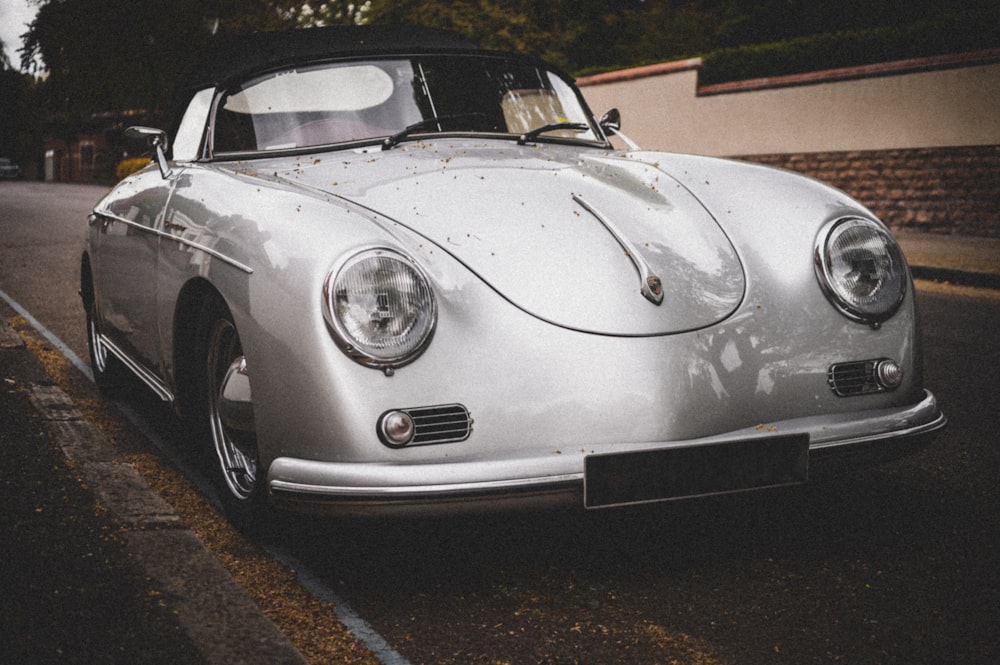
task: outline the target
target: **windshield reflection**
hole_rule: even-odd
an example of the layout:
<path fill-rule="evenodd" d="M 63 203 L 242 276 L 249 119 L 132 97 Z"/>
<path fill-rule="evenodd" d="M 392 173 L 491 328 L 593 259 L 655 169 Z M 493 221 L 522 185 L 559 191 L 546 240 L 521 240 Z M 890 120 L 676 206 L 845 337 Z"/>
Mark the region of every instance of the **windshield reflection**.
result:
<path fill-rule="evenodd" d="M 594 143 L 603 140 L 571 83 L 532 62 L 499 56 L 451 55 L 341 62 L 289 69 L 255 78 L 223 95 L 214 122 L 214 153 L 240 153 L 298 149 L 342 143 L 377 140 L 392 136 L 399 140 L 432 132 L 468 132 L 519 136 L 550 124 L 556 127 L 539 135 L 536 140 L 577 140 Z"/>

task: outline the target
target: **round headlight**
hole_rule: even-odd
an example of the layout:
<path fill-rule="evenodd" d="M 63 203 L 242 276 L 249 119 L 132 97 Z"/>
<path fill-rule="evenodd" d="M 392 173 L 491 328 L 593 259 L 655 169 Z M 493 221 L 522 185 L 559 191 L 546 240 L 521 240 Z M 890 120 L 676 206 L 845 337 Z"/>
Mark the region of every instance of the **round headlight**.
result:
<path fill-rule="evenodd" d="M 850 217 L 837 220 L 827 226 L 820 235 L 816 250 L 816 264 L 818 278 L 829 299 L 849 318 L 874 325 L 884 322 L 897 311 L 905 296 L 908 279 L 906 265 L 900 248 L 888 232 L 876 222 L 862 218 Z"/>
<path fill-rule="evenodd" d="M 325 288 L 325 314 L 340 348 L 357 362 L 373 367 L 390 368 L 409 363 L 422 352 L 432 335 L 436 321 L 436 303 L 427 279 L 416 264 L 401 254 L 389 249 L 380 248 L 362 251 L 348 258 L 327 277 Z"/>

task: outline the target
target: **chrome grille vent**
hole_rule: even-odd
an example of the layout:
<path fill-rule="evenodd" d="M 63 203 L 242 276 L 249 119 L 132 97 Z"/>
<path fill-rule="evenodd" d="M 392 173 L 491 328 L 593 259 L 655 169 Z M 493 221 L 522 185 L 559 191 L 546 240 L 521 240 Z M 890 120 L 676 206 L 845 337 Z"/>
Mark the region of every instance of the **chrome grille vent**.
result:
<path fill-rule="evenodd" d="M 470 436 L 473 422 L 467 409 L 459 404 L 401 409 L 406 413 L 410 415 L 414 423 L 414 434 L 411 445 L 418 445 L 455 442 L 465 440 Z"/>
<path fill-rule="evenodd" d="M 883 392 L 888 389 L 880 381 L 879 366 L 885 361 L 882 359 L 847 362 L 831 365 L 828 371 L 828 383 L 835 394 L 844 397 Z"/>
<path fill-rule="evenodd" d="M 472 419 L 469 415 L 469 410 L 460 404 L 444 404 L 436 406 L 421 406 L 388 411 L 379 418 L 379 437 L 385 445 L 395 448 L 400 448 L 404 446 L 420 446 L 435 443 L 450 443 L 467 439 L 472 432 Z M 393 439 L 386 430 L 396 425 L 402 428 L 398 438 Z"/>

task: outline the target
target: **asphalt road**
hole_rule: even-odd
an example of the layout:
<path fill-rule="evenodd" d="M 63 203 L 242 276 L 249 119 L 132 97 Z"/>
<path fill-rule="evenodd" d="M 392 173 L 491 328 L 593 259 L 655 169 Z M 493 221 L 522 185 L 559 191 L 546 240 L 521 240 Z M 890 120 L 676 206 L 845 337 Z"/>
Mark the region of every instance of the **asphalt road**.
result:
<path fill-rule="evenodd" d="M 937 394 L 952 423 L 934 444 L 911 457 L 877 468 L 860 470 L 800 488 L 615 512 L 527 515 L 406 521 L 290 519 L 276 532 L 261 536 L 264 544 L 280 546 L 339 594 L 410 663 L 820 663 L 991 664 L 1000 661 L 1000 507 L 997 388 L 1000 383 L 1000 299 L 922 285 L 918 293 L 925 344 L 925 384 Z M 87 353 L 78 293 L 77 264 L 88 210 L 104 190 L 87 186 L 4 183 L 0 185 L 0 287 L 83 359 Z M 154 430 L 167 418 L 153 402 L 142 402 L 138 412 Z M 56 380 L 78 383 L 71 371 Z"/>

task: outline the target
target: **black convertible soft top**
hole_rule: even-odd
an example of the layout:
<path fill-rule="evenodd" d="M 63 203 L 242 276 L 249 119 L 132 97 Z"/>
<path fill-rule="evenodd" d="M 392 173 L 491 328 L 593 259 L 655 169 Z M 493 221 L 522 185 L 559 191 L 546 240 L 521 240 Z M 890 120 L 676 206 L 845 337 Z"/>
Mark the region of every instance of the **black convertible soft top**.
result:
<path fill-rule="evenodd" d="M 213 39 L 207 46 L 198 64 L 183 83 L 184 92 L 189 93 L 202 88 L 221 85 L 254 72 L 302 60 L 400 53 L 398 54 L 476 50 L 478 46 L 463 36 L 442 30 L 410 26 L 333 26 L 276 32 L 264 32 Z"/>
<path fill-rule="evenodd" d="M 306 60 L 334 59 L 343 57 L 397 54 L 411 54 L 478 51 L 478 45 L 461 35 L 438 29 L 398 25 L 372 26 L 333 26 L 213 37 L 204 47 L 194 66 L 174 90 L 170 114 L 170 133 L 174 136 L 193 93 L 207 87 L 222 87 L 255 73 Z"/>

